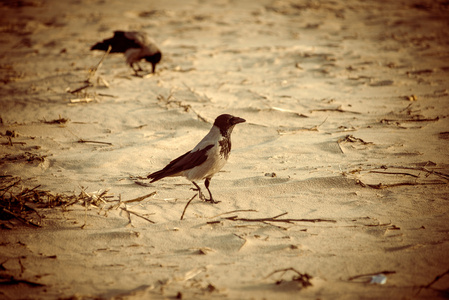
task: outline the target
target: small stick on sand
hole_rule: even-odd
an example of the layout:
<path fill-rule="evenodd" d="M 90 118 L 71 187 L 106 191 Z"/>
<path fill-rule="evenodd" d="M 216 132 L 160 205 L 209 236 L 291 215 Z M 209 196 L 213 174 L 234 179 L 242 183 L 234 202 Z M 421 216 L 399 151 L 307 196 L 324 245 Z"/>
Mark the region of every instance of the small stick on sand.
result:
<path fill-rule="evenodd" d="M 83 82 L 86 83 L 82 86 L 73 90 L 69 90 L 66 92 L 73 94 L 74 94 L 78 93 L 87 88 L 94 86 L 94 84 L 90 82 L 91 78 L 95 75 L 96 71 L 101 67 L 102 63 L 111 50 L 112 48 L 110 45 L 108 49 L 105 53 L 97 64 L 97 65 L 92 68 L 89 69 L 89 73 L 87 79 Z M 87 93 L 85 96 L 86 99 L 83 101 L 83 99 L 75 99 L 71 100 L 71 103 L 79 102 L 90 102 L 91 100 L 92 99 L 87 99 Z M 108 84 L 104 81 L 106 86 L 108 86 Z"/>
<path fill-rule="evenodd" d="M 425 167 L 411 167 L 393 166 L 384 166 L 383 169 L 391 168 L 402 169 L 414 170 L 427 172 L 429 174 L 434 174 L 445 179 L 449 180 L 449 175 L 444 173 L 432 170 L 430 170 Z"/>
<path fill-rule="evenodd" d="M 78 93 L 79 92 L 85 89 L 93 86 L 93 84 L 89 82 L 85 84 L 85 85 L 78 88 L 74 90 L 69 90 L 68 92 L 72 94 Z"/>
<path fill-rule="evenodd" d="M 107 142 L 92 141 L 86 140 L 81 139 L 77 141 L 79 142 L 77 143 L 94 143 L 98 144 L 111 145 L 111 146 L 114 144 Z"/>
<path fill-rule="evenodd" d="M 107 56 L 110 52 L 112 50 L 112 46 L 110 44 L 108 48 L 108 49 L 104 54 L 100 60 L 97 65 L 89 70 L 89 75 L 87 79 L 86 78 L 86 82 L 90 82 L 90 80 L 95 74 L 97 70 L 101 67 L 102 63 Z"/>
<path fill-rule="evenodd" d="M 187 203 L 185 207 L 181 216 L 180 220 L 183 220 L 183 218 L 187 208 L 192 201 L 198 194 L 195 194 Z"/>
<path fill-rule="evenodd" d="M 348 281 L 352 281 L 353 280 L 364 277 L 373 276 L 380 274 L 388 275 L 390 274 L 394 274 L 397 272 L 395 271 L 390 271 L 386 270 L 388 271 L 384 271 L 372 273 L 364 274 L 353 276 L 349 278 L 348 277 Z"/>
<path fill-rule="evenodd" d="M 307 130 L 312 131 L 318 131 L 318 128 L 326 122 L 328 118 L 326 117 L 324 121 L 318 125 L 316 125 L 312 127 L 309 129 Z"/>
<path fill-rule="evenodd" d="M 135 212 L 129 210 L 125 207 L 121 207 L 119 208 L 126 212 L 130 215 L 131 214 L 132 214 L 145 220 L 153 224 L 155 224 L 155 222 Z M 129 215 L 129 221 L 130 221 L 129 224 L 131 224 L 131 219 Z"/>
<path fill-rule="evenodd" d="M 245 210 L 243 209 L 241 210 L 235 210 L 227 212 L 222 213 L 214 216 L 213 217 L 209 217 L 211 218 L 209 219 L 214 218 L 227 214 L 239 212 L 258 212 L 258 211 L 253 209 L 249 209 Z"/>
<path fill-rule="evenodd" d="M 35 227 L 41 227 L 41 225 L 37 224 L 34 223 L 28 220 L 27 220 L 19 215 L 9 210 L 5 207 L 2 207 L 2 212 L 6 213 L 12 216 L 23 223 L 27 225 L 31 225 Z"/>
<path fill-rule="evenodd" d="M 130 200 L 122 201 L 121 198 L 121 194 L 120 196 L 117 204 L 111 206 L 108 210 L 114 209 L 119 207 L 121 204 L 125 204 L 129 203 L 138 202 L 145 200 L 145 199 L 150 197 L 156 194 L 157 193 L 156 191 L 149 194 L 135 198 Z"/>
<path fill-rule="evenodd" d="M 166 108 L 168 105 L 173 103 L 174 104 L 181 108 L 186 112 L 192 111 L 197 117 L 201 121 L 209 124 L 210 123 L 207 119 L 203 117 L 198 113 L 194 110 L 190 104 L 185 104 L 181 101 L 175 100 L 170 100 L 173 96 L 174 91 L 172 89 L 167 97 L 160 95 L 156 98 L 160 101 L 164 102 Z"/>
<path fill-rule="evenodd" d="M 429 185 L 448 184 L 445 182 L 440 181 L 424 182 L 420 183 L 416 182 L 404 182 L 392 184 L 385 184 L 381 183 L 377 184 L 368 184 L 361 182 L 363 181 L 358 180 L 356 183 L 360 184 L 362 187 L 366 187 L 367 186 L 374 189 L 382 189 L 400 186 L 410 186 L 425 185 Z"/>
<path fill-rule="evenodd" d="M 327 222 L 336 223 L 336 220 L 324 219 L 291 219 L 293 218 L 287 219 L 277 219 L 281 216 L 288 214 L 287 212 L 276 216 L 268 218 L 256 218 L 252 219 L 246 218 L 238 218 L 237 216 L 233 216 L 225 218 L 223 219 L 234 221 L 256 222 L 282 222 L 286 223 L 301 222 L 314 222 L 312 223 L 319 222 Z"/>
<path fill-rule="evenodd" d="M 94 99 L 92 98 L 79 98 L 75 99 L 71 99 L 70 102 L 73 103 L 88 103 L 94 101 Z"/>
<path fill-rule="evenodd" d="M 409 173 L 401 172 L 396 173 L 396 172 L 388 172 L 372 171 L 378 169 L 386 170 L 390 168 L 393 169 L 402 169 L 409 170 L 422 171 L 428 173 L 424 176 L 427 177 L 432 174 L 447 180 L 449 180 L 449 174 L 447 174 L 433 170 L 430 170 L 424 166 L 425 167 L 418 167 L 396 166 L 388 166 L 384 165 L 379 167 L 367 169 L 356 169 L 349 172 L 350 173 L 360 173 L 364 171 L 375 173 L 378 173 L 383 174 L 381 173 L 390 174 L 398 174 L 407 175 L 415 177 L 419 177 L 418 175 L 414 175 Z"/>
<path fill-rule="evenodd" d="M 344 152 L 339 140 L 337 141 L 337 145 L 338 145 L 340 150 L 343 155 L 344 153 Z"/>
<path fill-rule="evenodd" d="M 424 288 L 428 289 L 426 288 L 431 288 L 431 286 L 437 282 L 439 280 L 446 275 L 448 275 L 449 273 L 449 268 L 448 270 L 441 274 L 436 276 L 430 283 L 424 286 L 420 286 L 420 288 L 418 292 L 418 295 L 423 288 Z"/>
<path fill-rule="evenodd" d="M 427 118 L 421 119 L 421 118 L 403 119 L 383 119 L 379 122 L 382 123 L 393 123 L 410 122 L 435 122 L 439 120 L 439 117 L 435 117 L 437 118 Z"/>
<path fill-rule="evenodd" d="M 410 174 L 411 173 L 399 172 L 389 172 L 373 171 L 369 171 L 369 173 L 387 174 L 392 175 L 398 175 L 411 176 L 416 178 L 420 177 L 418 175 Z"/>
<path fill-rule="evenodd" d="M 310 275 L 306 273 L 302 273 L 293 268 L 286 268 L 284 269 L 276 270 L 271 273 L 264 278 L 266 279 L 277 273 L 282 273 L 281 277 L 285 275 L 286 272 L 291 271 L 297 274 L 298 275 L 292 276 L 292 277 L 291 281 L 295 281 L 301 284 L 303 288 L 305 288 L 309 286 L 312 286 L 312 283 L 310 281 L 313 277 Z M 281 279 L 276 281 L 276 284 L 280 284 L 284 281 Z"/>
<path fill-rule="evenodd" d="M 5 280 L 1 280 L 3 281 L 1 283 L 4 285 L 17 285 L 21 283 L 24 284 L 35 287 L 42 287 L 47 285 L 39 283 L 38 283 L 30 281 L 23 279 L 17 279 L 12 276 L 7 276 L 9 277 Z"/>
<path fill-rule="evenodd" d="M 130 203 L 143 201 L 143 200 L 156 194 L 157 192 L 155 191 L 151 193 L 146 195 L 135 198 L 130 200 L 123 201 L 120 203 Z"/>
<path fill-rule="evenodd" d="M 342 106 L 340 106 L 336 108 L 324 109 L 313 109 L 309 111 L 312 112 L 329 112 L 327 111 L 336 112 L 348 113 L 357 114 L 361 114 L 360 112 L 352 111 L 345 110 L 340 107 Z"/>
<path fill-rule="evenodd" d="M 338 143 L 345 142 L 349 142 L 354 143 L 359 142 L 363 144 L 364 145 L 371 145 L 375 143 L 371 142 L 365 142 L 363 139 L 354 137 L 353 135 L 347 135 L 343 138 L 340 138 L 338 141 Z"/>
<path fill-rule="evenodd" d="M 363 144 L 364 145 L 371 145 L 375 143 L 369 142 L 365 142 L 363 139 L 354 137 L 353 135 L 347 135 L 343 138 L 341 138 L 337 140 L 337 143 L 340 149 L 340 150 L 344 155 L 343 147 L 342 149 L 341 143 L 345 142 L 349 142 L 354 143 L 359 142 Z"/>
<path fill-rule="evenodd" d="M 19 256 L 18 260 L 20 267 L 21 271 L 19 276 L 21 277 L 22 275 L 25 271 L 26 270 Z"/>
<path fill-rule="evenodd" d="M 43 120 L 39 120 L 42 122 L 46 124 L 64 124 L 70 121 L 70 120 L 66 118 L 62 118 L 60 114 L 58 119 L 56 119 L 49 121 L 45 120 L 45 117 Z"/>

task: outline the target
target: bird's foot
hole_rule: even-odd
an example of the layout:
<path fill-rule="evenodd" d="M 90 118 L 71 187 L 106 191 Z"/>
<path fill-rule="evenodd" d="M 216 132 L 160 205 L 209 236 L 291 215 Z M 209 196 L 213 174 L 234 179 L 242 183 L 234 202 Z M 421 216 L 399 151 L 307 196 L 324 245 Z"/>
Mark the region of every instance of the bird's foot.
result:
<path fill-rule="evenodd" d="M 208 202 L 212 204 L 217 204 L 221 202 L 222 201 L 215 201 L 213 198 L 207 199 L 206 198 L 202 201 Z"/>
<path fill-rule="evenodd" d="M 191 190 L 198 192 L 198 197 L 199 195 L 200 200 L 205 201 L 207 201 L 206 197 L 205 197 L 200 188 L 191 188 Z"/>
<path fill-rule="evenodd" d="M 206 196 L 202 193 L 201 189 L 197 188 L 191 188 L 191 190 L 198 192 L 199 199 L 205 202 L 208 202 L 212 204 L 216 204 L 222 202 L 220 201 L 216 201 L 211 197 L 210 199 L 206 198 Z"/>

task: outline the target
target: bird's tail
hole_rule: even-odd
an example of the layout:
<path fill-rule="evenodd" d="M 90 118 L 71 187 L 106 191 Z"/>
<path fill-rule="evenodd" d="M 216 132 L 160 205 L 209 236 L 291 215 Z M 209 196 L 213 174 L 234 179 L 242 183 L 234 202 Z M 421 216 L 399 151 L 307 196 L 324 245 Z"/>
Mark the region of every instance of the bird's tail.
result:
<path fill-rule="evenodd" d="M 165 177 L 166 177 L 165 171 L 164 170 L 160 170 L 160 171 L 155 172 L 148 175 L 147 178 L 152 179 L 150 182 L 151 182 L 151 183 L 159 180 Z"/>
<path fill-rule="evenodd" d="M 111 44 L 103 42 L 99 42 L 97 43 L 90 48 L 90 50 L 98 50 L 107 51 L 110 45 Z"/>

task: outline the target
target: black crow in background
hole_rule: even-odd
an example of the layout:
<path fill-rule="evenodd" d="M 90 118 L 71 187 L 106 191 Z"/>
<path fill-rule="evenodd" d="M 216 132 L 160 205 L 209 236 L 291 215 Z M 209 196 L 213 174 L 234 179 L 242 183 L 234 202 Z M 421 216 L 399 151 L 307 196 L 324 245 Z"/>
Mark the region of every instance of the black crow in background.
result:
<path fill-rule="evenodd" d="M 214 123 L 208 134 L 190 151 L 172 161 L 165 167 L 161 170 L 148 175 L 152 183 L 165 177 L 178 176 L 184 176 L 194 184 L 197 189 L 192 189 L 199 192 L 200 199 L 213 203 L 218 203 L 213 198 L 209 189 L 209 185 L 212 177 L 223 168 L 230 154 L 231 148 L 231 142 L 230 137 L 233 129 L 236 124 L 245 122 L 244 119 L 227 114 L 222 114 L 216 118 Z M 206 199 L 202 193 L 200 188 L 195 181 L 205 179 L 205 186 L 209 193 L 210 198 Z"/>
<path fill-rule="evenodd" d="M 137 75 L 137 72 L 142 70 L 138 63 L 140 60 L 144 59 L 152 64 L 152 73 L 155 73 L 156 64 L 160 62 L 162 56 L 161 52 L 154 42 L 145 32 L 129 31 L 114 31 L 114 36 L 97 43 L 91 47 L 91 50 L 98 50 L 107 51 L 110 45 L 111 47 L 111 53 L 124 53 L 127 62 Z M 133 67 L 135 63 L 138 68 Z"/>

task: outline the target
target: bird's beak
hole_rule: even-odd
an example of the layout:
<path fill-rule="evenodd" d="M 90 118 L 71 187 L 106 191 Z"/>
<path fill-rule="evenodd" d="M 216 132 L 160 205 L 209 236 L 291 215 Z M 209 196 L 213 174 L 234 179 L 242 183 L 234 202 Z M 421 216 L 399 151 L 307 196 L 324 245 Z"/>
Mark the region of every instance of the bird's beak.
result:
<path fill-rule="evenodd" d="M 246 122 L 246 120 L 242 118 L 236 117 L 232 117 L 231 121 L 230 119 L 232 125 L 237 125 L 235 124 Z"/>

